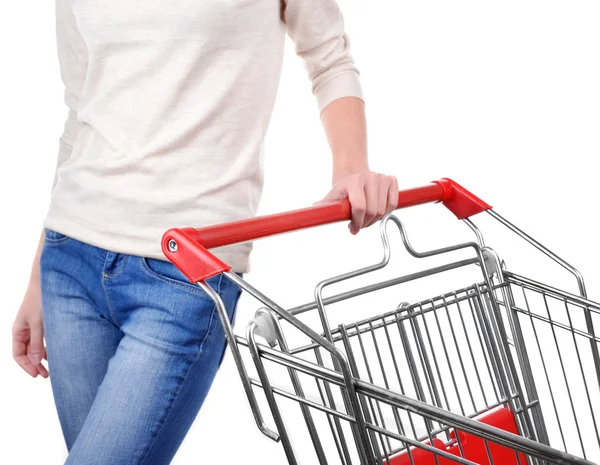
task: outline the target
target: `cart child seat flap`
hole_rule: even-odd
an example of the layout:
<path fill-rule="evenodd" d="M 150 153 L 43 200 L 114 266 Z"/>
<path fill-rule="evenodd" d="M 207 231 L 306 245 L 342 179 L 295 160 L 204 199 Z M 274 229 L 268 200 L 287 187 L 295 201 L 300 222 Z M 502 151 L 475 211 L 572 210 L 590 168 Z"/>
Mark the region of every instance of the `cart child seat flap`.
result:
<path fill-rule="evenodd" d="M 512 449 L 493 442 L 488 441 L 489 457 L 484 440 L 477 436 L 458 430 L 458 435 L 462 449 L 462 454 L 456 439 L 456 430 L 450 430 L 450 436 L 453 441 L 448 445 L 438 439 L 434 439 L 433 447 L 482 465 L 487 465 L 491 463 L 505 465 L 526 465 L 527 461 L 524 455 Z M 406 449 L 390 458 L 389 465 L 451 465 L 457 462 L 438 455 L 437 461 L 434 453 L 413 446 L 410 450 L 411 457 Z M 474 419 L 483 423 L 514 434 L 519 434 L 514 416 L 508 408 L 500 406 L 495 408 L 476 417 Z M 429 444 L 429 441 L 423 443 Z"/>

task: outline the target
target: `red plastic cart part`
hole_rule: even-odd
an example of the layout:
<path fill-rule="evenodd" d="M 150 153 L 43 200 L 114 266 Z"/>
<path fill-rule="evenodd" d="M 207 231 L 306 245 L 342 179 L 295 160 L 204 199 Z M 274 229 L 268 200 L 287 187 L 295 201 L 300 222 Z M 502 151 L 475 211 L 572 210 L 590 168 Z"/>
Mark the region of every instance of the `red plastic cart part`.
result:
<path fill-rule="evenodd" d="M 454 442 L 450 445 L 446 445 L 440 440 L 434 439 L 434 447 L 445 451 L 453 455 L 464 458 L 480 465 L 490 465 L 490 456 L 493 464 L 506 465 L 528 465 L 525 455 L 521 453 L 516 453 L 514 449 L 488 441 L 489 457 L 486 449 L 484 440 L 477 436 L 460 431 L 458 433 L 463 452 L 461 455 L 458 443 Z M 514 434 L 519 434 L 514 416 L 510 410 L 500 406 L 476 417 L 474 419 L 483 423 Z M 404 451 L 390 458 L 389 465 L 436 465 L 435 454 L 425 450 L 413 447 L 410 451 L 413 462 L 411 462 L 408 451 Z M 439 465 L 449 465 L 456 464 L 456 462 L 438 455 L 437 457 Z M 449 434 L 452 439 L 456 440 L 456 433 L 453 429 Z M 429 445 L 429 441 L 423 443 Z"/>
<path fill-rule="evenodd" d="M 493 207 L 488 204 L 454 181 L 448 178 L 443 178 L 438 181 L 433 181 L 443 188 L 444 192 L 441 202 L 459 219 L 465 219 L 492 208 Z"/>
<path fill-rule="evenodd" d="M 228 271 L 232 268 L 224 263 L 187 234 L 185 230 L 175 228 L 167 231 L 163 236 L 161 245 L 163 252 L 168 259 L 193 283 L 201 282 L 222 272 Z"/>
<path fill-rule="evenodd" d="M 498 407 L 477 417 L 476 420 L 514 434 L 519 434 L 514 416 L 509 409 L 502 407 Z M 486 449 L 484 440 L 477 436 L 459 431 L 458 433 L 463 450 L 467 459 L 477 463 L 485 465 L 489 463 L 488 455 Z M 528 463 L 524 454 L 518 453 L 518 459 L 514 449 L 488 441 L 488 445 L 494 464 L 519 465 L 527 465 Z M 455 455 L 461 455 L 457 444 L 447 450 Z M 455 431 L 451 431 L 451 438 L 457 437 Z"/>
<path fill-rule="evenodd" d="M 193 282 L 197 282 L 199 277 L 206 279 L 219 273 L 227 266 L 210 254 L 207 249 L 239 243 L 287 232 L 351 219 L 351 205 L 347 199 L 338 202 L 314 206 L 308 208 L 197 229 L 192 227 L 170 229 L 163 234 L 162 245 L 163 254 L 171 261 Z M 397 208 L 405 208 L 428 203 L 441 202 L 460 220 L 493 208 L 449 178 L 444 178 L 426 186 L 400 191 Z M 177 243 L 177 248 L 168 246 Z M 204 263 L 196 263 L 199 259 Z"/>
<path fill-rule="evenodd" d="M 421 448 L 411 447 L 410 449 L 410 453 L 406 450 L 390 458 L 389 464 L 386 459 L 383 461 L 384 465 L 445 465 L 452 463 L 450 460 Z M 444 450 L 446 449 L 444 442 L 439 439 L 433 439 L 433 448 Z M 422 443 L 426 445 L 431 444 L 428 440 Z M 436 463 L 436 455 L 438 460 Z"/>

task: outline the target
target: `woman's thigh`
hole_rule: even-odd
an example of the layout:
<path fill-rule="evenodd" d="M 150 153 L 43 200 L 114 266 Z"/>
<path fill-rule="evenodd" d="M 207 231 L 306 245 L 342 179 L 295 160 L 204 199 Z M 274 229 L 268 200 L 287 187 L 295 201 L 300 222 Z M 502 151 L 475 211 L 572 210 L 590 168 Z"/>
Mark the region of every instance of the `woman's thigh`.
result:
<path fill-rule="evenodd" d="M 51 385 L 59 419 L 67 447 L 71 448 L 82 428 L 107 369 L 109 360 L 114 354 L 123 334 L 110 319 L 102 286 L 102 267 L 106 256 L 103 250 L 75 240 L 47 229 L 40 262 L 42 298 L 42 312 Z"/>
<path fill-rule="evenodd" d="M 199 411 L 221 362 L 226 343 L 214 302 L 197 286 L 192 284 L 169 262 L 132 256 L 113 254 L 107 261 L 105 287 L 115 320 L 124 335 L 108 368 L 81 432 L 70 452 L 67 464 L 94 464 L 120 463 L 132 465 L 143 464 L 169 464 Z M 240 292 L 239 288 L 226 277 L 219 275 L 207 281 L 221 296 L 232 320 Z"/>

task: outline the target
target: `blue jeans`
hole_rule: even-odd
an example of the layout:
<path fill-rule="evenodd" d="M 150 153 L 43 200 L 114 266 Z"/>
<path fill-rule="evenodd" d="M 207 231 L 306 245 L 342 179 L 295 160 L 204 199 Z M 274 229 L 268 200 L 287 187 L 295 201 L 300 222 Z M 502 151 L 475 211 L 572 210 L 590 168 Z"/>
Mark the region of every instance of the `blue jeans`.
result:
<path fill-rule="evenodd" d="M 201 407 L 221 363 L 226 347 L 226 342 L 214 303 L 197 285 L 191 284 L 171 262 L 107 251 L 47 229 L 40 261 L 43 315 L 49 372 L 56 407 L 69 454 L 66 464 L 139 465 L 169 464 Z M 232 323 L 240 291 L 239 287 L 222 274 L 206 280 L 223 299 Z"/>

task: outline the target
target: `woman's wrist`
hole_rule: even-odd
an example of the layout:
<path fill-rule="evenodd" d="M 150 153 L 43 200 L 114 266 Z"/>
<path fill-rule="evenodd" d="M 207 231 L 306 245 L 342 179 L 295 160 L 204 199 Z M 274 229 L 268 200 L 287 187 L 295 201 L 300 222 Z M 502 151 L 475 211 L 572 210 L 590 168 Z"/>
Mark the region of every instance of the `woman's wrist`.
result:
<path fill-rule="evenodd" d="M 332 179 L 334 184 L 342 179 L 355 174 L 369 171 L 367 152 L 366 119 L 365 115 L 364 102 L 360 99 L 352 97 L 343 97 L 332 102 L 321 112 L 321 117 L 333 158 L 333 166 Z"/>
<path fill-rule="evenodd" d="M 366 155 L 334 155 L 333 158 L 332 184 L 334 184 L 341 179 L 356 174 L 370 171 L 368 160 Z"/>
<path fill-rule="evenodd" d="M 45 239 L 44 231 L 43 229 L 39 239 L 38 244 L 33 261 L 31 269 L 29 284 L 31 286 L 39 286 L 41 277 L 40 268 L 40 259 Z"/>
<path fill-rule="evenodd" d="M 38 266 L 33 268 L 30 275 L 29 284 L 30 287 L 39 286 L 41 281 L 40 276 L 39 263 L 36 265 Z"/>

